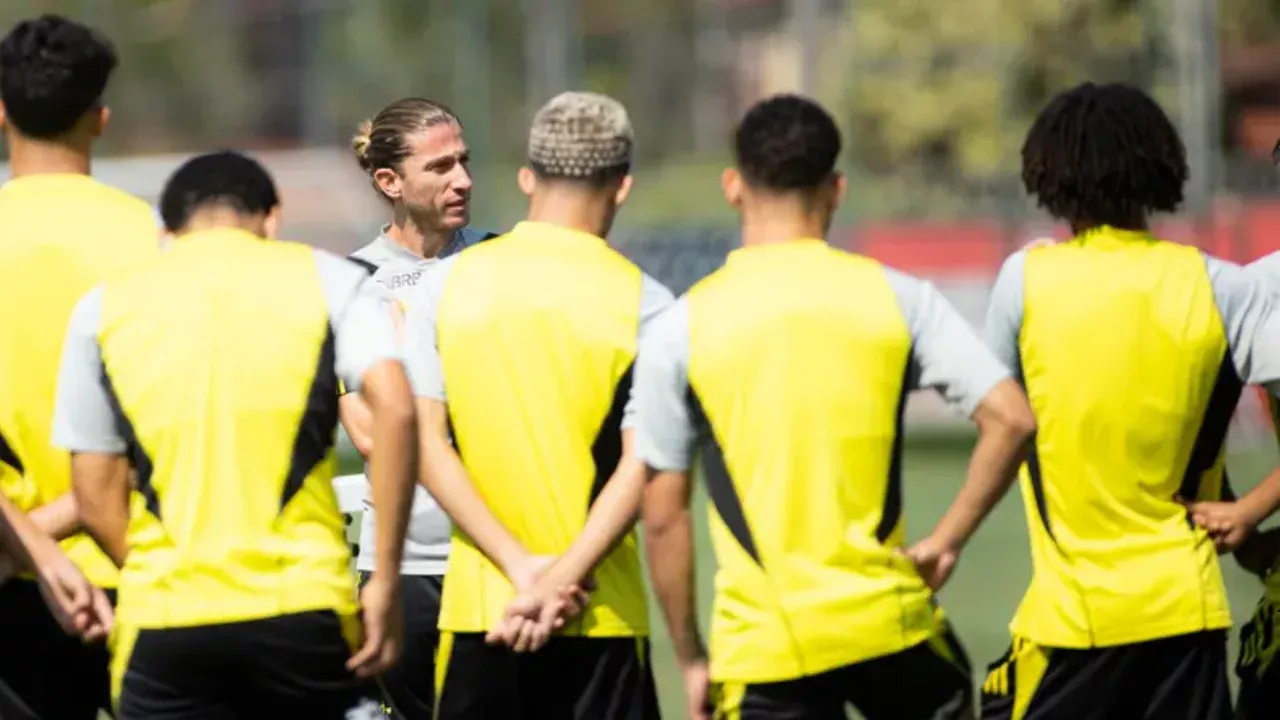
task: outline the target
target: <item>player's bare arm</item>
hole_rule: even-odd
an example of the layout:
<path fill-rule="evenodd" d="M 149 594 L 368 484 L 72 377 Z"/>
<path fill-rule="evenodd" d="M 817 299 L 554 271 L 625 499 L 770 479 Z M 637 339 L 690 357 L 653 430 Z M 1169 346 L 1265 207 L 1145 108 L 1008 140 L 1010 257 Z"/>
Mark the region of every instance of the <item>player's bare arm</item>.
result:
<path fill-rule="evenodd" d="M 648 485 L 644 492 L 642 511 L 646 552 L 653 589 L 673 643 L 673 648 L 684 677 L 689 718 L 707 718 L 707 654 L 705 645 L 698 627 L 693 530 L 691 511 L 691 477 L 687 471 L 650 471 Z"/>
<path fill-rule="evenodd" d="M 77 452 L 72 454 L 72 485 L 85 530 L 103 550 L 117 567 L 123 567 L 127 553 L 126 537 L 129 519 L 129 496 L 131 488 L 131 470 L 127 458 L 122 454 Z"/>
<path fill-rule="evenodd" d="M 74 493 L 68 492 L 51 502 L 34 509 L 28 514 L 32 521 L 42 530 L 56 540 L 63 540 L 80 532 L 79 512 Z"/>
<path fill-rule="evenodd" d="M 915 545 L 909 552 L 925 580 L 935 590 L 939 589 L 949 577 L 961 550 L 981 523 L 1009 489 L 1025 456 L 1028 442 L 1035 430 L 1034 417 L 1024 392 L 1012 379 L 1006 379 L 997 384 L 979 404 L 972 417 L 978 429 L 979 437 L 972 454 L 965 481 L 957 497 L 928 538 Z"/>
<path fill-rule="evenodd" d="M 359 393 L 346 393 L 339 398 L 339 420 L 355 448 L 363 458 L 369 459 L 373 447 L 372 432 L 373 416 L 368 406 Z"/>
<path fill-rule="evenodd" d="M 369 456 L 369 473 L 374 505 L 379 508 L 380 520 L 377 529 L 377 567 L 385 570 L 376 571 L 361 592 L 365 624 L 365 644 L 350 660 L 349 667 L 361 676 L 369 677 L 382 674 L 394 664 L 402 650 L 404 629 L 399 589 L 400 577 L 399 573 L 414 487 L 418 471 L 417 423 L 410 385 L 402 364 L 398 361 L 384 360 L 366 371 L 360 391 L 372 415 L 372 435 L 378 450 Z"/>
<path fill-rule="evenodd" d="M 87 641 L 103 640 L 110 631 L 113 623 L 113 612 L 109 601 L 101 590 L 92 586 L 56 543 L 10 502 L 7 497 L 0 495 L 0 550 L 6 560 L 13 563 L 15 569 L 27 569 L 36 573 L 42 594 L 58 623 L 67 634 L 79 635 Z"/>

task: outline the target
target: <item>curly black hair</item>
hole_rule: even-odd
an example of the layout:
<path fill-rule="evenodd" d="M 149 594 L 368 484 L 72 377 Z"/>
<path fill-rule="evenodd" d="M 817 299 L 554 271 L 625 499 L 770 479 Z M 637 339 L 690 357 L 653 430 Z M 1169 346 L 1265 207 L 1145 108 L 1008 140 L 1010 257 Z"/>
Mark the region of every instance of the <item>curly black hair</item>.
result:
<path fill-rule="evenodd" d="M 842 147 L 841 135 L 832 117 L 816 102 L 797 95 L 783 94 L 760 101 L 746 113 L 735 132 L 735 154 L 738 167 L 747 182 L 754 186 L 782 192 L 814 190 L 831 177 Z"/>
<path fill-rule="evenodd" d="M 267 170 L 260 163 L 245 155 L 227 150 L 192 157 L 178 168 L 168 180 L 160 196 L 159 209 L 167 231 L 177 232 L 187 225 L 198 211 L 212 207 L 226 207 L 244 215 L 266 215 L 278 206 L 280 201 L 275 184 Z"/>
<path fill-rule="evenodd" d="M 110 77 L 117 64 L 117 55 L 110 41 L 93 29 L 58 15 L 47 14 L 17 24 L 0 42 L 0 99 L 4 103 L 7 120 L 22 134 L 39 139 L 57 138 L 72 129 L 85 112 L 99 104 Z"/>
<path fill-rule="evenodd" d="M 1076 231 L 1107 224 L 1122 229 L 1143 229 L 1150 213 L 1174 211 L 1180 206 L 1189 172 L 1184 145 L 1172 122 L 1158 104 L 1142 90 L 1128 85 L 1084 83 L 1055 97 L 1037 116 L 1022 147 L 1022 180 L 1027 193 L 1056 218 L 1068 221 Z"/>

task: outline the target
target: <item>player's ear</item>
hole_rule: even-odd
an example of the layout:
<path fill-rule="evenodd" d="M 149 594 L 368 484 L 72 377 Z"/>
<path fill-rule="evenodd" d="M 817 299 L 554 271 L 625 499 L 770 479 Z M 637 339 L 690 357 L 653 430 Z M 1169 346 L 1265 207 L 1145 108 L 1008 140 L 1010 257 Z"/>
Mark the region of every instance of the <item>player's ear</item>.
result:
<path fill-rule="evenodd" d="M 619 206 L 623 205 L 628 197 L 633 186 L 633 177 L 629 174 L 622 178 L 615 195 L 615 205 Z"/>
<path fill-rule="evenodd" d="M 740 208 L 743 197 L 743 181 L 740 173 L 736 168 L 730 167 L 722 171 L 721 184 L 725 199 L 729 204 L 735 208 Z"/>
<path fill-rule="evenodd" d="M 537 184 L 537 179 L 536 175 L 531 168 L 524 166 L 519 169 L 517 175 L 517 182 L 520 189 L 526 196 L 532 196 Z"/>
<path fill-rule="evenodd" d="M 102 135 L 106 128 L 111 118 L 112 114 L 110 107 L 103 105 L 94 109 L 93 114 L 92 136 L 96 138 Z"/>
<path fill-rule="evenodd" d="M 279 237 L 280 213 L 280 205 L 276 204 L 267 214 L 263 222 L 263 236 L 268 239 L 275 239 Z"/>
<path fill-rule="evenodd" d="M 373 180 L 383 195 L 393 202 L 401 200 L 403 196 L 402 178 L 393 170 L 389 168 L 378 168 L 373 175 Z"/>
<path fill-rule="evenodd" d="M 7 112 L 5 107 L 2 101 L 0 101 L 0 130 L 7 130 Z"/>
<path fill-rule="evenodd" d="M 847 178 L 842 172 L 834 171 L 828 183 L 826 190 L 829 195 L 827 199 L 829 207 L 833 212 L 842 204 L 847 192 L 848 183 Z"/>

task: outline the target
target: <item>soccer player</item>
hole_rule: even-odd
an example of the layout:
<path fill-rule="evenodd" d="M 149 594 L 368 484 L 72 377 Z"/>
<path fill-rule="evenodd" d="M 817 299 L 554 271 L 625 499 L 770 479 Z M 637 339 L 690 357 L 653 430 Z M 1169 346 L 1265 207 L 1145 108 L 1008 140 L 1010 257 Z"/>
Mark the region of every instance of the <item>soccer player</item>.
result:
<path fill-rule="evenodd" d="M 848 703 L 870 719 L 973 718 L 974 702 L 967 658 L 934 604 L 931 591 L 944 583 L 963 544 L 1010 485 L 1033 424 L 1025 396 L 964 320 L 933 286 L 823 242 L 846 185 L 836 167 L 842 139 L 830 115 L 809 99 L 784 94 L 764 100 L 747 111 L 735 134 L 736 166 L 723 173 L 723 193 L 741 215 L 743 246 L 660 317 L 642 345 L 636 371 L 637 451 L 652 477 L 642 506 L 651 578 L 682 668 L 690 716 L 737 718 L 842 717 Z M 907 552 L 901 488 L 902 418 L 907 393 L 921 387 L 938 388 L 952 405 L 974 420 L 981 434 L 960 497 L 929 538 Z M 697 628 L 690 510 L 691 466 L 695 446 L 700 446 L 711 511 L 711 532 L 718 567 L 709 659 Z M 716 690 L 709 699 L 708 674 Z"/>
<path fill-rule="evenodd" d="M 626 533 L 594 569 L 596 588 L 588 605 L 536 654 L 485 643 L 486 633 L 499 627 L 513 593 L 528 591 L 551 557 L 566 551 L 587 525 L 600 523 L 594 500 L 617 492 L 616 480 L 636 481 L 624 411 L 641 328 L 671 300 L 671 294 L 603 240 L 631 187 L 632 129 L 625 109 L 613 99 L 589 93 L 565 93 L 551 100 L 535 116 L 529 137 L 528 166 L 518 172 L 519 187 L 530 197 L 529 217 L 510 232 L 437 264 L 415 290 L 406 315 L 406 357 L 418 399 L 424 469 L 429 490 L 454 522 L 453 544 L 443 591 L 437 698 L 439 720 L 497 718 L 646 719 L 658 714 L 649 661 L 646 598 L 634 534 Z M 515 649 L 532 647 L 518 638 Z"/>
<path fill-rule="evenodd" d="M 118 581 L 113 565 L 80 530 L 70 484 L 69 459 L 49 444 L 58 361 L 69 316 L 77 300 L 109 273 L 158 253 L 159 241 L 151 210 L 144 202 L 90 178 L 91 149 L 111 118 L 102 97 L 117 61 L 110 42 L 92 29 L 58 16 L 46 15 L 16 24 L 0 43 L 0 118 L 8 148 L 12 178 L 0 188 L 0 303 L 7 310 L 0 324 L 0 491 L 45 533 L 62 540 L 67 554 L 97 588 L 113 589 Z M 0 653 L 0 678 L 39 716 L 64 720 L 96 720 L 100 709 L 109 706 L 108 655 L 105 644 L 67 636 L 42 601 L 37 581 L 27 574 L 0 585 L 0 634 L 6 646 L 24 650 Z"/>
<path fill-rule="evenodd" d="M 359 165 L 368 173 L 377 192 L 390 206 L 391 218 L 376 239 L 354 252 L 349 258 L 365 267 L 400 304 L 406 302 L 427 268 L 450 255 L 494 235 L 467 228 L 472 181 L 468 166 L 469 156 L 460 121 L 448 107 L 430 100 L 410 97 L 393 102 L 359 128 L 352 142 Z M 430 720 L 434 704 L 435 662 L 442 581 L 448 557 L 450 530 L 448 518 L 422 486 L 417 486 L 401 570 L 406 626 L 406 648 L 397 666 L 382 679 L 389 706 L 403 720 Z M 344 394 L 341 400 L 341 419 L 358 450 L 367 457 L 370 451 L 369 412 L 358 394 Z M 366 504 L 362 518 L 357 565 L 363 583 L 375 568 L 376 509 Z"/>
<path fill-rule="evenodd" d="M 416 420 L 387 302 L 361 267 L 296 243 L 274 242 L 279 203 L 274 183 L 262 167 L 242 154 L 221 152 L 190 159 L 171 176 L 160 197 L 161 214 L 174 239 L 164 254 L 96 287 L 78 303 L 69 323 L 58 384 L 53 442 L 71 452 L 73 484 L 84 526 L 122 571 L 111 678 L 121 720 L 178 718 L 291 717 L 343 720 L 380 716 L 375 692 L 365 681 L 392 666 L 401 645 L 399 568 L 416 465 Z M 374 415 L 370 472 L 374 498 L 382 513 L 378 540 L 379 568 L 357 599 L 344 530 L 333 489 L 338 377 L 365 397 Z"/>
<path fill-rule="evenodd" d="M 1162 109 L 1146 93 L 1128 86 L 1085 83 L 1057 96 L 1038 114 L 1022 149 L 1022 178 L 1027 191 L 1053 216 L 1070 224 L 1072 240 L 1019 251 L 1007 259 L 995 282 L 987 322 L 989 346 L 1012 367 L 1029 394 L 1039 429 L 1021 477 L 1035 572 L 1012 623 L 1013 647 L 991 669 L 984 685 L 983 718 L 1041 719 L 1070 717 L 1197 718 L 1231 718 L 1226 665 L 1226 630 L 1232 623 L 1214 541 L 1193 525 L 1181 501 L 1216 500 L 1226 495 L 1222 444 L 1244 382 L 1280 389 L 1280 332 L 1266 288 L 1248 272 L 1191 247 L 1159 240 L 1148 231 L 1151 214 L 1172 211 L 1181 203 L 1188 170 L 1183 143 Z"/>

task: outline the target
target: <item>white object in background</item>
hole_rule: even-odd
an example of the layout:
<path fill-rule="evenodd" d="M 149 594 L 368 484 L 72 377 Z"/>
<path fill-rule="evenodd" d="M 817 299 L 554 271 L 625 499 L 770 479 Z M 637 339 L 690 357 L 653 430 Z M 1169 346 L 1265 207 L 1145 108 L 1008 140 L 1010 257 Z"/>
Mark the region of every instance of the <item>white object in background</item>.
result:
<path fill-rule="evenodd" d="M 337 477 L 333 481 L 333 485 L 337 498 L 340 511 L 345 514 L 350 514 L 363 511 L 368 485 L 367 478 L 362 474 L 356 474 Z"/>

